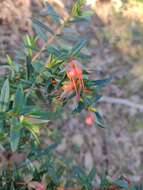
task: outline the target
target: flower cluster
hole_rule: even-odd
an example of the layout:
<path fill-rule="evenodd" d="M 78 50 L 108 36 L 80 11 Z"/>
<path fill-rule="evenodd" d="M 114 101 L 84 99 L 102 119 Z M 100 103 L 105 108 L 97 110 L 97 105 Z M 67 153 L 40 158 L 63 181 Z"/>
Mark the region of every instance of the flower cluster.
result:
<path fill-rule="evenodd" d="M 75 91 L 77 99 L 79 100 L 80 98 L 81 91 L 84 90 L 83 74 L 83 73 L 82 69 L 80 65 L 77 61 L 73 59 L 73 60 L 70 61 L 66 70 L 66 74 L 68 79 L 70 80 L 68 81 L 66 81 L 62 87 L 62 88 L 64 92 L 64 93 L 69 94 Z"/>

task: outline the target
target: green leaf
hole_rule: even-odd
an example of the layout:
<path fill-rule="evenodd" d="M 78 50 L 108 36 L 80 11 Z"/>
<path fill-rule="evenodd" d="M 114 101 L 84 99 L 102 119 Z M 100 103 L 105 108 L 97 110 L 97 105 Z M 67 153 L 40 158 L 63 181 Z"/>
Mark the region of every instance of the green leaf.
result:
<path fill-rule="evenodd" d="M 35 165 L 33 163 L 30 159 L 27 158 L 25 161 L 26 167 L 31 173 L 34 173 L 36 169 Z"/>
<path fill-rule="evenodd" d="M 88 184 L 87 183 L 87 177 L 84 171 L 81 167 L 77 166 L 73 168 L 73 171 L 76 178 L 77 176 L 77 178 L 80 182 L 82 185 Z"/>
<path fill-rule="evenodd" d="M 11 66 L 13 66 L 13 61 L 9 55 L 7 55 L 7 63 Z"/>
<path fill-rule="evenodd" d="M 118 179 L 120 180 L 114 180 L 116 181 L 112 182 L 121 188 L 127 189 L 128 187 L 128 183 L 126 181 L 122 180 Z"/>
<path fill-rule="evenodd" d="M 14 109 L 13 107 L 14 112 L 19 113 L 21 112 L 25 104 L 25 100 L 24 95 L 23 88 L 21 85 L 17 88 L 14 101 Z"/>
<path fill-rule="evenodd" d="M 19 72 L 20 66 L 17 62 L 16 64 L 8 54 L 7 57 L 7 62 L 11 70 L 12 74 L 12 78 L 16 77 L 15 76 L 15 72 Z"/>
<path fill-rule="evenodd" d="M 26 62 L 27 74 L 26 72 L 27 76 L 27 79 L 32 79 L 34 73 L 34 69 L 31 63 L 31 57 L 27 56 L 26 58 Z"/>
<path fill-rule="evenodd" d="M 47 33 L 46 35 L 47 30 L 43 29 L 43 28 L 38 26 L 38 25 L 33 22 L 32 25 L 32 26 L 35 30 L 35 31 L 39 38 L 43 39 L 45 41 L 49 40 L 48 39 Z"/>
<path fill-rule="evenodd" d="M 70 55 L 70 56 L 74 56 L 78 54 L 83 47 L 84 47 L 87 42 L 87 40 L 85 37 L 84 39 L 80 39 L 74 46 L 71 50 Z"/>
<path fill-rule="evenodd" d="M 79 16 L 77 17 L 75 17 L 68 22 L 72 23 L 76 23 L 74 24 L 78 23 L 76 24 L 83 22 L 89 22 L 90 20 L 90 18 L 89 17 Z"/>
<path fill-rule="evenodd" d="M 77 0 L 73 5 L 71 13 L 73 17 L 77 16 L 81 16 L 82 14 L 82 9 L 86 1 L 87 0 Z"/>
<path fill-rule="evenodd" d="M 96 174 L 96 170 L 94 166 L 89 173 L 88 176 L 88 180 L 91 181 L 95 178 Z"/>
<path fill-rule="evenodd" d="M 45 8 L 40 12 L 41 16 L 49 16 L 50 15 L 54 21 L 59 22 L 57 23 L 61 23 L 62 18 L 60 16 L 55 10 L 53 7 L 54 6 L 51 6 L 47 1 L 46 3 L 46 8 Z"/>
<path fill-rule="evenodd" d="M 20 137 L 20 125 L 21 127 L 19 120 L 15 117 L 14 116 L 11 120 L 10 135 L 10 142 L 11 148 L 13 152 L 16 151 L 19 143 Z"/>
<path fill-rule="evenodd" d="M 51 28 L 48 28 L 50 27 L 44 24 L 39 20 L 35 18 L 32 18 L 32 21 L 35 26 L 37 25 L 37 28 L 38 26 L 41 30 L 41 27 L 43 31 L 48 32 L 52 34 L 54 34 L 54 33 Z"/>
<path fill-rule="evenodd" d="M 75 43 L 77 41 L 81 38 L 80 37 L 78 34 L 77 36 L 74 34 L 69 34 L 69 33 L 65 31 L 65 34 L 63 31 L 63 34 L 58 34 L 57 37 L 59 37 L 60 40 L 63 40 Z"/>
<path fill-rule="evenodd" d="M 37 111 L 38 108 L 36 106 L 30 105 L 25 105 L 23 108 L 23 109 L 21 113 L 21 115 L 31 115 L 31 113 Z"/>
<path fill-rule="evenodd" d="M 30 36 L 28 35 L 26 35 L 24 41 L 25 39 L 25 43 L 30 47 L 32 46 L 32 42 Z"/>
<path fill-rule="evenodd" d="M 85 107 L 85 106 L 84 102 L 80 101 L 79 102 L 77 106 L 73 111 L 73 113 L 80 113 Z"/>
<path fill-rule="evenodd" d="M 4 126 L 5 118 L 5 114 L 1 112 L 0 113 L 0 133 L 2 133 Z"/>
<path fill-rule="evenodd" d="M 9 80 L 7 79 L 4 83 L 1 90 L 0 101 L 0 112 L 4 112 L 7 111 L 7 110 L 9 106 Z"/>
<path fill-rule="evenodd" d="M 104 129 L 105 125 L 104 121 L 102 117 L 99 113 L 100 112 L 95 112 L 96 118 L 96 123 L 100 126 L 98 127 L 103 127 Z"/>
<path fill-rule="evenodd" d="M 4 120 L 0 119 L 0 133 L 1 133 L 4 127 Z"/>
<path fill-rule="evenodd" d="M 50 44 L 47 49 L 47 51 L 49 54 L 53 54 L 57 55 L 57 56 L 61 54 L 61 50 L 55 45 L 54 44 Z"/>
<path fill-rule="evenodd" d="M 101 190 L 106 189 L 108 189 L 109 188 L 111 184 L 105 175 L 104 174 L 101 178 L 100 188 Z"/>
<path fill-rule="evenodd" d="M 32 116 L 33 116 L 38 119 L 45 120 L 53 120 L 58 117 L 59 114 L 58 111 L 54 112 L 46 112 L 38 111 L 34 111 L 29 114 Z"/>
<path fill-rule="evenodd" d="M 86 85 L 87 87 L 98 86 L 102 87 L 106 85 L 107 83 L 111 81 L 112 78 L 110 77 L 108 78 L 107 78 L 100 80 L 96 80 L 86 81 Z"/>
<path fill-rule="evenodd" d="M 95 104 L 103 97 L 100 95 L 96 95 L 95 98 Z"/>
<path fill-rule="evenodd" d="M 26 53 L 26 54 L 28 57 L 32 57 L 32 50 L 34 43 L 33 45 L 34 39 L 34 38 L 28 35 L 27 34 L 24 38 L 24 44 L 27 48 L 28 46 Z"/>
<path fill-rule="evenodd" d="M 42 62 L 38 60 L 39 61 L 35 61 L 32 65 L 35 71 L 39 73 L 43 72 L 45 68 L 45 66 Z"/>
<path fill-rule="evenodd" d="M 33 153 L 35 157 L 40 158 L 43 156 L 45 156 L 50 155 L 53 151 L 54 150 L 57 148 L 57 144 L 55 143 L 53 144 L 47 145 L 47 147 L 43 149 L 39 149 L 35 151 L 33 152 L 35 153 Z"/>
<path fill-rule="evenodd" d="M 90 19 L 90 18 L 94 13 L 94 12 L 90 10 L 91 11 L 84 11 L 82 15 L 83 19 L 84 18 Z"/>
<path fill-rule="evenodd" d="M 31 133 L 35 139 L 38 144 L 40 143 L 39 140 L 38 136 L 39 132 L 39 126 L 32 123 L 27 119 L 26 118 L 22 118 L 20 122 L 21 124 L 22 125 L 28 129 Z"/>

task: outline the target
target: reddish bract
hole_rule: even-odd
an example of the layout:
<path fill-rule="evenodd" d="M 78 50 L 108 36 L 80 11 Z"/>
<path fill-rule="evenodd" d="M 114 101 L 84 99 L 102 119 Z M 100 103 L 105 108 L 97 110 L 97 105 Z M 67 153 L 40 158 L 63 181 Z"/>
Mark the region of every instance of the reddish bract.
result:
<path fill-rule="evenodd" d="M 76 95 L 79 100 L 81 91 L 82 90 L 84 89 L 84 85 L 83 78 L 82 70 L 78 64 L 79 63 L 75 60 L 71 60 L 69 63 L 69 67 L 68 67 L 66 72 L 67 76 L 71 82 L 72 86 L 73 86 L 75 91 L 76 91 Z"/>
<path fill-rule="evenodd" d="M 69 93 L 73 91 L 74 90 L 74 86 L 72 82 L 68 81 L 70 82 L 65 82 L 63 86 L 62 85 L 62 89 L 65 93 Z"/>
<path fill-rule="evenodd" d="M 42 182 L 32 181 L 29 183 L 29 187 L 34 189 L 37 190 L 46 190 L 46 189 L 43 183 Z"/>
<path fill-rule="evenodd" d="M 37 186 L 36 190 L 45 190 L 45 188 L 43 184 L 39 183 Z"/>

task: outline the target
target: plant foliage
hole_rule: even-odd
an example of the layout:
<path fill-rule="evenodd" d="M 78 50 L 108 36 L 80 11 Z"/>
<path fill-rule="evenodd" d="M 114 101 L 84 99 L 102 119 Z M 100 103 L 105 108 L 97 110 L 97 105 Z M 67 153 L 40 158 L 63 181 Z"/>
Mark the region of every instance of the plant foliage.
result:
<path fill-rule="evenodd" d="M 97 79 L 90 79 L 90 73 L 85 66 L 83 67 L 82 63 L 89 59 L 89 55 L 84 54 L 82 51 L 88 42 L 88 38 L 84 36 L 80 37 L 76 42 L 71 40 L 76 37 L 61 33 L 66 28 L 70 28 L 71 24 L 78 22 L 81 18 L 86 20 L 82 10 L 85 0 L 77 0 L 73 5 L 70 12 L 69 18 L 65 20 L 55 10 L 49 3 L 45 3 L 45 7 L 41 12 L 41 16 L 50 16 L 58 26 L 56 32 L 41 21 L 35 18 L 32 19 L 35 36 L 26 35 L 21 46 L 21 51 L 17 52 L 14 60 L 7 55 L 7 61 L 9 73 L 6 77 L 7 79 L 1 78 L 0 111 L 0 168 L 0 190 L 28 190 L 32 189 L 43 190 L 47 189 L 52 190 L 67 187 L 79 187 L 79 189 L 91 190 L 94 185 L 94 181 L 96 174 L 95 167 L 87 174 L 81 167 L 77 166 L 71 162 L 60 157 L 55 156 L 55 150 L 58 142 L 58 136 L 56 130 L 52 131 L 47 127 L 48 123 L 60 118 L 62 120 L 62 114 L 66 108 L 72 104 L 73 108 L 69 110 L 70 114 L 80 113 L 84 111 L 88 113 L 93 113 L 94 117 L 95 126 L 105 127 L 105 124 L 97 109 L 97 103 L 101 96 L 99 93 L 101 89 L 110 79 L 95 80 Z M 45 146 L 40 132 L 44 130 L 47 137 L 57 140 L 51 144 Z M 39 45 L 39 40 L 43 40 L 43 46 Z M 121 185 L 121 181 L 116 181 L 116 185 Z M 63 45 L 64 43 L 69 45 Z"/>

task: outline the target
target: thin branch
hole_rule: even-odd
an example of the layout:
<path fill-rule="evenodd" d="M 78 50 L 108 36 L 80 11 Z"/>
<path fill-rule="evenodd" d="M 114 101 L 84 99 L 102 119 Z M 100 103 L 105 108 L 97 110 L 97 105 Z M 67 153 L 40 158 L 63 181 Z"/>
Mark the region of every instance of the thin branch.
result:
<path fill-rule="evenodd" d="M 141 112 L 143 112 L 143 105 L 142 104 L 138 104 L 131 101 L 127 99 L 117 98 L 109 97 L 105 97 L 105 96 L 101 98 L 100 102 L 105 102 L 113 104 L 117 104 L 127 106 L 127 107 L 139 110 Z"/>
<path fill-rule="evenodd" d="M 49 39 L 43 46 L 37 54 L 34 54 L 36 55 L 32 58 L 32 62 L 33 62 L 38 58 L 39 58 L 42 53 L 47 47 L 50 43 L 51 44 L 57 35 L 57 33 L 58 35 L 61 30 L 62 30 L 63 26 L 62 24 L 62 26 L 58 28 L 53 36 L 52 35 L 50 39 L 49 37 Z"/>

